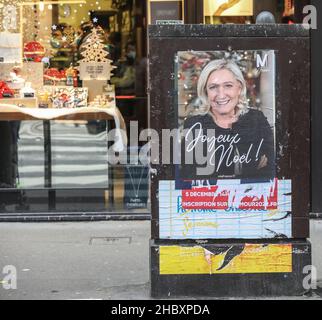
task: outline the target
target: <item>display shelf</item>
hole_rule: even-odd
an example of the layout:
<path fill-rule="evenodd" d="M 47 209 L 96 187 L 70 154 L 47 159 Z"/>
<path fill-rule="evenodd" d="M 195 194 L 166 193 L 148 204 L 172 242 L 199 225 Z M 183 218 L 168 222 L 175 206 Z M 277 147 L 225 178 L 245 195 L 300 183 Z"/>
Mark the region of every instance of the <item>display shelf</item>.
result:
<path fill-rule="evenodd" d="M 38 100 L 35 96 L 35 98 L 4 98 L 0 99 L 0 106 L 1 104 L 18 105 L 24 105 L 25 107 L 34 108 L 38 108 Z"/>

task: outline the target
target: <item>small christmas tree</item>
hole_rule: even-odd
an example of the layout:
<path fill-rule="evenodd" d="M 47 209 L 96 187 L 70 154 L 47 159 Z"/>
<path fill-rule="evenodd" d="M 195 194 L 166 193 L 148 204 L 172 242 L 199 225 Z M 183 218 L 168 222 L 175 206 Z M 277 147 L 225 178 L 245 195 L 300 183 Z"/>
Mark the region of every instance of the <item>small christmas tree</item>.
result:
<path fill-rule="evenodd" d="M 105 49 L 105 45 L 104 45 L 102 40 L 99 35 L 96 28 L 94 28 L 92 32 L 88 37 L 84 44 L 80 47 L 84 50 L 80 54 L 85 58 L 78 61 L 81 62 L 107 62 L 111 63 L 113 61 L 107 58 L 108 53 Z"/>

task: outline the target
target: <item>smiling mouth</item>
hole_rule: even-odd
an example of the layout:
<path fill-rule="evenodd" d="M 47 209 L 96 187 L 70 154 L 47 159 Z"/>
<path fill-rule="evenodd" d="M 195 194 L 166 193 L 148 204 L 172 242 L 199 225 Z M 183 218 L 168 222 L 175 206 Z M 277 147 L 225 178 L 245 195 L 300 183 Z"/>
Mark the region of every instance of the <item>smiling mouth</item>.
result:
<path fill-rule="evenodd" d="M 220 101 L 216 101 L 216 104 L 219 106 L 223 106 L 227 105 L 230 101 L 230 99 L 226 100 Z"/>

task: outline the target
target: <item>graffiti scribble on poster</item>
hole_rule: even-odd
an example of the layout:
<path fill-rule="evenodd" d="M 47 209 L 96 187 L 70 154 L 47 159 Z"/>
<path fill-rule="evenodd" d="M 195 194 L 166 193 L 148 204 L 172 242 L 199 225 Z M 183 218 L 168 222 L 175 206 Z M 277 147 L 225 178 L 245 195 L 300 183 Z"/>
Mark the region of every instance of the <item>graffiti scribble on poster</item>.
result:
<path fill-rule="evenodd" d="M 217 185 L 201 186 L 186 190 L 175 189 L 175 181 L 159 181 L 159 204 L 160 238 L 165 239 L 214 239 L 237 238 L 283 238 L 292 236 L 292 225 L 291 180 L 280 180 L 276 178 L 270 182 L 254 183 L 242 183 L 238 179 L 226 180 L 217 180 Z"/>
<path fill-rule="evenodd" d="M 259 184 L 233 185 L 233 187 L 229 187 L 225 185 L 219 186 L 218 185 L 207 187 L 194 187 L 189 190 L 182 190 L 182 208 L 185 209 L 210 209 L 208 208 L 223 210 L 233 209 L 248 210 L 272 210 L 277 209 L 277 205 L 278 183 L 276 177 L 271 184 Z"/>

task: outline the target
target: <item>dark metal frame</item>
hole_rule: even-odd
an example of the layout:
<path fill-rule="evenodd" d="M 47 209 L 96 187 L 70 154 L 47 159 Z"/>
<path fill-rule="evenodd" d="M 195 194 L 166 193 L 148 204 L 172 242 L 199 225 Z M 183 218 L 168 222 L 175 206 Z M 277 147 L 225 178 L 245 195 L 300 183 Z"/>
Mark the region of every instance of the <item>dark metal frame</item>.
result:
<path fill-rule="evenodd" d="M 321 40 L 322 38 L 321 17 L 318 21 L 318 29 L 314 30 L 311 30 L 311 62 L 312 66 L 311 79 L 311 94 L 312 98 L 311 113 L 311 124 L 312 128 L 311 133 L 312 138 L 311 142 L 312 154 L 311 158 L 312 160 L 312 172 L 311 179 L 312 187 L 311 210 L 314 214 L 311 216 L 317 218 L 322 218 L 322 167 L 321 163 L 322 155 L 322 131 L 321 127 L 322 119 L 322 111 L 321 107 L 322 95 L 321 87 L 322 79 L 322 44 Z M 322 2 L 319 0 L 312 0 L 310 3 L 316 7 L 318 14 L 318 18 L 322 15 Z"/>
<path fill-rule="evenodd" d="M 175 97 L 175 80 L 174 57 L 178 51 L 193 50 L 197 51 L 226 50 L 229 46 L 234 50 L 270 49 L 278 51 L 276 58 L 276 145 L 282 142 L 284 149 L 284 156 L 277 158 L 277 178 L 292 179 L 292 238 L 306 238 L 309 234 L 308 219 L 310 208 L 310 81 L 309 32 L 300 25 L 220 25 L 216 26 L 208 25 L 182 25 L 180 26 L 149 26 L 149 34 L 150 76 L 149 81 L 150 97 L 150 122 L 161 138 L 162 129 L 172 129 L 177 128 Z M 159 239 L 159 204 L 157 199 L 159 180 L 175 180 L 174 165 L 151 165 L 158 173 L 151 177 L 151 194 L 157 196 L 151 200 L 152 222 L 152 238 Z M 169 59 L 173 59 L 173 63 L 169 63 Z M 162 47 L 162 56 L 159 52 Z"/>

